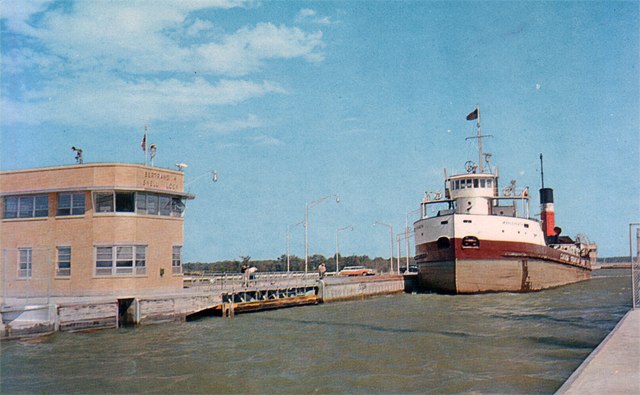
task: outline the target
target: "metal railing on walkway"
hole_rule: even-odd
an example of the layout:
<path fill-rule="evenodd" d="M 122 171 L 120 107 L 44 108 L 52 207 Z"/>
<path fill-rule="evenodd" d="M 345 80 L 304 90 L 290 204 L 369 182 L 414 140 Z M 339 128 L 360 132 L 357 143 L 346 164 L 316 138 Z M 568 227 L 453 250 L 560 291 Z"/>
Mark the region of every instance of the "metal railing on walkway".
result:
<path fill-rule="evenodd" d="M 247 276 L 241 273 L 219 273 L 213 272 L 201 271 L 199 272 L 185 272 L 184 277 L 184 283 L 185 287 L 196 288 L 202 291 L 217 291 L 234 292 L 249 289 L 279 289 L 309 287 L 314 285 L 320 276 L 316 273 L 292 272 L 271 272 L 253 273 L 253 275 Z"/>

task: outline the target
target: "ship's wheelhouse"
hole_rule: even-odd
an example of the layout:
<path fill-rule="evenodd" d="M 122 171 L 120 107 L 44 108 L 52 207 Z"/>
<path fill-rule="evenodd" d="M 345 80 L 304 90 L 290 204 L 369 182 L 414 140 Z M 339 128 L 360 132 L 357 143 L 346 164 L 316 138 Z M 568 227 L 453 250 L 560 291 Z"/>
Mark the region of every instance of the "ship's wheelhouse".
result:
<path fill-rule="evenodd" d="M 529 199 L 528 188 L 517 189 L 514 181 L 500 191 L 497 174 L 489 173 L 469 173 L 467 174 L 455 175 L 446 179 L 444 196 L 439 192 L 425 194 L 421 204 L 422 209 L 421 214 L 422 219 L 453 214 L 488 215 L 493 215 L 529 218 Z"/>

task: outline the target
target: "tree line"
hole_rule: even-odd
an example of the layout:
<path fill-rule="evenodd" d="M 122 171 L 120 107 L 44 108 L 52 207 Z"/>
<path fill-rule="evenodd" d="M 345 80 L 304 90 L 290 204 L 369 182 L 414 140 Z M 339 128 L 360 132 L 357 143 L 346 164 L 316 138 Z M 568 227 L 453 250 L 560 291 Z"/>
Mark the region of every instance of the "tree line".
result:
<path fill-rule="evenodd" d="M 250 256 L 239 256 L 240 259 L 211 262 L 190 262 L 182 264 L 184 272 L 203 271 L 223 273 L 239 273 L 244 265 L 256 267 L 260 272 L 282 272 L 287 271 L 287 256 L 283 254 L 279 257 L 275 259 L 261 260 L 252 260 Z M 347 266 L 364 266 L 375 270 L 380 273 L 391 271 L 389 260 L 381 257 L 370 258 L 368 255 L 359 255 L 345 256 L 339 255 L 339 265 L 341 269 Z M 333 256 L 328 258 L 323 255 L 316 254 L 308 257 L 308 271 L 316 271 L 319 265 L 323 262 L 326 266 L 328 271 L 335 271 L 336 264 L 336 260 Z M 289 271 L 305 271 L 305 259 L 294 255 L 289 256 Z M 400 259 L 400 267 L 403 271 L 406 266 L 406 256 Z M 393 266 L 396 271 L 397 258 L 394 258 Z M 408 264 L 413 265 L 413 259 L 411 256 Z"/>
<path fill-rule="evenodd" d="M 282 272 L 287 271 L 287 256 L 283 254 L 279 257 L 275 259 L 261 260 L 252 260 L 250 256 L 240 256 L 239 259 L 210 262 L 190 262 L 182 264 L 185 272 L 198 271 L 205 271 L 223 273 L 239 273 L 243 265 L 252 266 L 256 267 L 260 272 Z M 375 270 L 380 273 L 389 272 L 390 268 L 389 259 L 379 257 L 371 258 L 366 255 L 360 255 L 344 256 L 340 255 L 339 260 L 340 268 L 347 266 L 364 266 Z M 335 271 L 335 257 L 326 258 L 324 255 L 317 254 L 309 256 L 308 271 L 316 271 L 321 262 L 326 265 L 328 271 Z M 305 267 L 304 258 L 293 255 L 289 257 L 289 271 L 304 271 Z M 629 256 L 619 256 L 617 257 L 598 258 L 597 261 L 601 263 L 628 262 Z M 400 267 L 402 272 L 406 267 L 406 257 L 400 258 Z M 394 258 L 393 266 L 396 271 L 397 258 Z M 409 260 L 409 265 L 414 265 L 413 256 Z"/>

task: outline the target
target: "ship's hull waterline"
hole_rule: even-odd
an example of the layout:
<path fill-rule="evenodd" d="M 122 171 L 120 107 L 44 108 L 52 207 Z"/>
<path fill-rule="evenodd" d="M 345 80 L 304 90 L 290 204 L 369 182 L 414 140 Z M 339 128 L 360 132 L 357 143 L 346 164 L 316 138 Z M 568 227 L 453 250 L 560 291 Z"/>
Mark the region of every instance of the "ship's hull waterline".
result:
<path fill-rule="evenodd" d="M 547 260 L 525 258 L 523 259 L 458 259 L 418 263 L 418 275 L 420 288 L 425 291 L 431 291 L 450 294 L 464 294 L 498 292 L 533 292 L 591 279 L 591 270 Z"/>

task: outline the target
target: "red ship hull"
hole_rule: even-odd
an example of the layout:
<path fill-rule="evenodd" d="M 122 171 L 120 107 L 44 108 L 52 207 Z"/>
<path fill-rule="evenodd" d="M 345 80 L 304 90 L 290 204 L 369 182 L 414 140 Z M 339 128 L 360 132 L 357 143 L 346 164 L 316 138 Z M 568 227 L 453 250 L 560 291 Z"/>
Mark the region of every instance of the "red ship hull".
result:
<path fill-rule="evenodd" d="M 521 292 L 536 291 L 591 279 L 591 266 L 590 261 L 561 250 L 533 244 L 484 240 L 478 247 L 463 247 L 461 239 L 454 239 L 450 246 L 446 248 L 439 247 L 436 242 L 417 245 L 416 261 L 420 286 L 424 290 L 445 293 Z"/>

